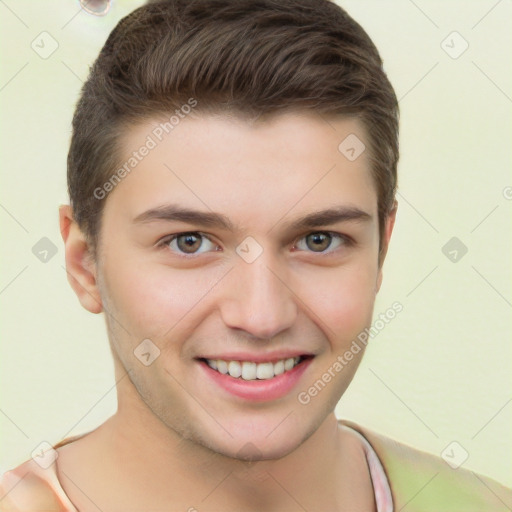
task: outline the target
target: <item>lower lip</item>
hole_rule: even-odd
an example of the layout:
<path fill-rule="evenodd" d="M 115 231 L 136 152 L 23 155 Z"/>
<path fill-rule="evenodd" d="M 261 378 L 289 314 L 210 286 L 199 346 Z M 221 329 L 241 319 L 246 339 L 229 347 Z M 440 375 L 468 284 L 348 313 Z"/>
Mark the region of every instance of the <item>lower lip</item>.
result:
<path fill-rule="evenodd" d="M 200 366 L 202 367 L 208 377 L 231 394 L 247 400 L 261 402 L 279 399 L 289 393 L 297 383 L 311 362 L 313 358 L 308 358 L 297 365 L 291 370 L 287 371 L 280 375 L 269 379 L 255 380 L 247 381 L 241 378 L 235 378 L 212 369 L 205 361 L 199 361 Z"/>

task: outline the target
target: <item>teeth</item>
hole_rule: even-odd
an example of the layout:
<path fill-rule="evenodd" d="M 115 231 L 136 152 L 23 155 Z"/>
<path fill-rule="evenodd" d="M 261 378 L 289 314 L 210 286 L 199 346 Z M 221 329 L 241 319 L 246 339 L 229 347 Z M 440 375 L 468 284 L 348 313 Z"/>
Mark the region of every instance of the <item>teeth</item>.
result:
<path fill-rule="evenodd" d="M 279 375 L 283 373 L 284 373 L 285 369 L 284 361 L 278 361 L 278 362 L 274 364 L 274 375 Z"/>
<path fill-rule="evenodd" d="M 242 375 L 241 375 L 244 380 L 254 380 L 257 376 L 257 367 L 256 363 L 250 362 L 243 362 L 242 365 Z"/>
<path fill-rule="evenodd" d="M 242 373 L 242 369 L 241 364 L 237 361 L 230 361 L 228 365 L 228 369 L 229 373 L 230 376 L 236 378 L 240 377 Z"/>
<path fill-rule="evenodd" d="M 223 374 L 227 374 L 228 372 L 228 365 L 225 361 L 221 360 L 213 361 L 208 360 L 209 363 L 212 362 L 218 367 L 216 368 L 219 372 Z"/>
<path fill-rule="evenodd" d="M 265 363 L 262 363 L 257 365 L 257 369 L 256 376 L 258 379 L 268 379 L 274 377 L 274 367 L 273 363 L 269 362 Z"/>
<path fill-rule="evenodd" d="M 289 358 L 284 361 L 284 367 L 285 371 L 291 370 L 293 368 L 294 364 L 295 363 L 294 358 Z"/>
<path fill-rule="evenodd" d="M 295 357 L 281 360 L 274 363 L 270 362 L 258 363 L 247 361 L 242 362 L 236 361 L 213 360 L 207 359 L 207 364 L 213 369 L 223 374 L 228 374 L 234 378 L 241 378 L 245 380 L 254 380 L 259 379 L 261 380 L 270 379 L 292 369 L 300 361 L 300 357 Z"/>

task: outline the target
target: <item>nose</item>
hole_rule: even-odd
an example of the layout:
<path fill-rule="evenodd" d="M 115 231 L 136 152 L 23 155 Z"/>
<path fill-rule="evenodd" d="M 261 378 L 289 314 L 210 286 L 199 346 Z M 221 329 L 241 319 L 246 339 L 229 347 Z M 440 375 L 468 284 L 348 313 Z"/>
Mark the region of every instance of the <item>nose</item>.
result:
<path fill-rule="evenodd" d="M 235 268 L 228 275 L 223 287 L 223 296 L 220 303 L 220 313 L 225 324 L 230 328 L 242 330 L 253 337 L 264 339 L 274 337 L 294 324 L 297 314 L 296 298 L 286 281 L 286 274 L 276 263 L 272 258 L 265 257 L 265 252 L 255 261 L 249 264 L 242 260 L 238 261 Z"/>

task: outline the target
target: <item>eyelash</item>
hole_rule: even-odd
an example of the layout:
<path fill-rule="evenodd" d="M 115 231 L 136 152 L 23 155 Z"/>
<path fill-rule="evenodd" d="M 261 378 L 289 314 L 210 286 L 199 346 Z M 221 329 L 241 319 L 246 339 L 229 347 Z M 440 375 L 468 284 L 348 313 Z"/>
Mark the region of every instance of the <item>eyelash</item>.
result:
<path fill-rule="evenodd" d="M 355 241 L 346 235 L 340 233 L 328 231 L 312 231 L 297 239 L 297 243 L 294 243 L 294 249 L 298 242 L 314 234 L 325 234 L 330 235 L 333 239 L 338 238 L 342 246 L 349 247 L 355 245 Z M 181 236 L 188 235 L 199 235 L 199 237 L 204 237 L 212 243 L 214 243 L 208 235 L 198 231 L 187 231 L 167 236 L 161 239 L 156 245 L 159 249 L 170 249 L 169 244 Z M 204 253 L 191 253 L 189 254 L 172 250 L 172 251 L 180 257 L 189 258 L 197 257 Z M 326 256 L 336 252 L 338 248 L 329 251 L 330 247 L 329 245 L 327 252 L 323 251 L 319 252 L 311 251 L 302 251 L 305 252 L 309 252 L 313 254 Z"/>

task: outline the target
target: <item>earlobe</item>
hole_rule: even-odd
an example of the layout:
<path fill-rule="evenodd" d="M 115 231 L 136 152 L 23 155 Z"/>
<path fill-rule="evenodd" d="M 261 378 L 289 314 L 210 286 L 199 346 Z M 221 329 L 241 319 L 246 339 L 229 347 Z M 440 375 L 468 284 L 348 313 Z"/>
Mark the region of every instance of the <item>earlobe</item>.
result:
<path fill-rule="evenodd" d="M 73 218 L 72 210 L 70 205 L 61 205 L 59 208 L 59 221 L 61 234 L 65 245 L 65 252 L 66 270 L 69 282 L 83 307 L 93 313 L 102 313 L 103 307 L 97 283 L 97 278 L 96 267 L 90 256 L 90 248 L 86 238 Z"/>
<path fill-rule="evenodd" d="M 388 215 L 385 223 L 384 234 L 382 244 L 382 249 L 379 256 L 379 266 L 377 279 L 376 284 L 376 294 L 379 291 L 382 284 L 383 274 L 382 269 L 389 245 L 390 240 L 393 230 L 396 218 L 396 214 L 398 206 L 396 199 L 394 205 L 392 209 Z"/>

